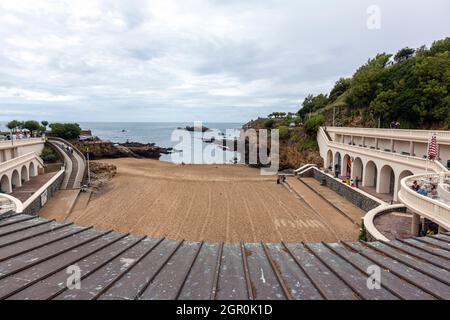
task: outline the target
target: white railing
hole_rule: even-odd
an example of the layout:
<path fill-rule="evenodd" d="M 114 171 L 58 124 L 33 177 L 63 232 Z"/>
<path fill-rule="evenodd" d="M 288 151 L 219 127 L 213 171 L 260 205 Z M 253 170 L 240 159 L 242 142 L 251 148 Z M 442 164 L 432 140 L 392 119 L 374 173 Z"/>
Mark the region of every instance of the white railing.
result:
<path fill-rule="evenodd" d="M 36 191 L 34 192 L 32 196 L 22 203 L 22 211 L 19 212 L 21 212 L 26 209 L 39 197 L 61 176 L 64 175 L 65 170 L 64 167 L 61 167 L 61 170 L 58 172 L 49 180 L 42 186 Z"/>
<path fill-rule="evenodd" d="M 30 161 L 34 160 L 38 161 L 41 166 L 44 166 L 43 160 L 34 152 L 31 152 L 26 154 L 9 160 L 4 162 L 0 163 L 0 173 L 2 173 L 8 170 L 13 169 L 20 165 L 29 163 Z"/>
<path fill-rule="evenodd" d="M 297 174 L 302 172 L 305 171 L 311 167 L 317 167 L 317 165 L 315 164 L 308 164 L 304 165 L 301 167 L 293 171 Z"/>
<path fill-rule="evenodd" d="M 0 149 L 8 149 L 14 147 L 19 147 L 23 146 L 36 144 L 45 142 L 45 138 L 30 138 L 26 139 L 9 140 L 6 140 L 0 141 Z"/>
<path fill-rule="evenodd" d="M 9 211 L 13 211 L 17 213 L 23 212 L 23 205 L 21 201 L 16 198 L 11 196 L 7 194 L 0 193 L 0 204 L 1 210 L 0 208 L 0 213 L 8 212 Z"/>
<path fill-rule="evenodd" d="M 390 161 L 402 164 L 409 166 L 413 166 L 425 170 L 431 170 L 437 172 L 448 171 L 439 161 L 428 161 L 425 159 L 418 157 L 404 155 L 390 152 L 386 151 L 351 145 L 345 143 L 333 141 L 329 140 L 322 126 L 319 130 L 318 141 L 319 145 L 322 149 L 323 144 L 325 144 L 329 147 L 332 147 L 340 149 L 344 151 L 357 153 L 372 157 L 378 158 L 386 161 Z"/>
<path fill-rule="evenodd" d="M 343 127 L 327 127 L 326 130 L 331 133 L 343 134 L 348 135 L 372 137 L 376 137 L 390 139 L 411 140 L 415 141 L 428 142 L 430 137 L 431 133 L 435 133 L 437 137 L 438 142 L 450 142 L 450 131 L 444 131 L 440 130 L 436 131 L 430 130 L 418 130 L 396 129 L 363 128 Z"/>
<path fill-rule="evenodd" d="M 432 180 L 437 184 L 443 177 L 450 178 L 450 173 L 444 174 L 421 174 L 407 177 L 401 180 L 401 188 L 398 195 L 400 201 L 413 211 L 427 218 L 448 230 L 450 230 L 450 206 L 438 199 L 434 199 L 418 193 L 411 188 L 412 183 L 415 181 Z"/>
<path fill-rule="evenodd" d="M 450 204 L 450 185 L 446 183 L 439 183 L 438 186 L 438 196 L 440 200 L 447 204 Z"/>

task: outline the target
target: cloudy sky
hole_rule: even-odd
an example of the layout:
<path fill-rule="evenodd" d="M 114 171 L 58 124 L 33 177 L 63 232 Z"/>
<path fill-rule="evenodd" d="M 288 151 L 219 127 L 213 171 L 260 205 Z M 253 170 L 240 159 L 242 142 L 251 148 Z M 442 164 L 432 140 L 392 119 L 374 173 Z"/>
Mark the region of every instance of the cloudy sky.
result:
<path fill-rule="evenodd" d="M 82 1 L 0 0 L 0 121 L 14 118 L 59 121 L 209 121 L 241 122 L 276 111 L 296 111 L 300 103 L 308 93 L 328 92 L 339 77 L 349 76 L 370 57 L 379 52 L 394 52 L 405 46 L 416 47 L 450 35 L 450 2 L 446 0 L 339 0 L 318 0 L 312 1 L 288 0 L 152 0 Z M 371 5 L 377 5 L 380 10 L 380 29 L 367 28 L 374 16 L 367 13 Z"/>

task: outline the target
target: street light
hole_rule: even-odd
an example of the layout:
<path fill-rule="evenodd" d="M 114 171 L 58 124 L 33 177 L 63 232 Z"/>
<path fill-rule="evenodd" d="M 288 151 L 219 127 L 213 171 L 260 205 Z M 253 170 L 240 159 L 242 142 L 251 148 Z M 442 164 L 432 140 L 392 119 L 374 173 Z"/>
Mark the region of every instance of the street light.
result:
<path fill-rule="evenodd" d="M 87 159 L 88 175 L 88 185 L 89 187 L 91 183 L 90 172 L 89 156 L 89 149 L 87 146 Z"/>

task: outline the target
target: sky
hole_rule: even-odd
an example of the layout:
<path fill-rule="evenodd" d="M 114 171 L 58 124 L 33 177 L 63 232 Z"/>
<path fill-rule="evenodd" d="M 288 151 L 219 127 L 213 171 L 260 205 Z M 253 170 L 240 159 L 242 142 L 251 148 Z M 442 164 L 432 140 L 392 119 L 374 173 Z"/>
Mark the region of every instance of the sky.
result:
<path fill-rule="evenodd" d="M 380 52 L 394 53 L 404 47 L 430 46 L 433 41 L 450 36 L 450 2 L 446 0 L 339 0 L 319 0 L 311 1 L 289 0 L 141 0 L 89 1 L 0 0 L 0 121 L 32 119 L 54 121 L 106 121 L 125 122 L 169 121 L 244 122 L 277 111 L 297 111 L 306 94 L 328 93 L 338 78 L 351 76 L 359 66 Z"/>

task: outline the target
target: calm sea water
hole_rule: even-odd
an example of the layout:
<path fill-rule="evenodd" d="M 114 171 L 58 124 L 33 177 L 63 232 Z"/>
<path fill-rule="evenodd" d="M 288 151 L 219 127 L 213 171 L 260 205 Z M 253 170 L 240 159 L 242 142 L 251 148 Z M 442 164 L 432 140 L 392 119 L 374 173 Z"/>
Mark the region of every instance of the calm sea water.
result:
<path fill-rule="evenodd" d="M 159 146 L 168 148 L 168 146 L 180 151 L 175 153 L 161 156 L 160 160 L 178 163 L 232 163 L 235 158 L 240 159 L 239 153 L 225 150 L 215 144 L 204 143 L 201 138 L 224 137 L 232 139 L 239 136 L 239 130 L 243 124 L 241 123 L 203 123 L 203 125 L 213 130 L 207 133 L 193 132 L 188 132 L 184 130 L 175 130 L 179 127 L 194 126 L 193 122 L 167 123 L 158 123 L 154 122 L 150 123 L 104 122 L 78 122 L 83 130 L 91 130 L 93 135 L 98 137 L 103 140 L 108 140 L 112 142 L 122 143 L 127 141 L 145 143 L 154 143 Z M 5 122 L 0 122 L 0 131 L 6 131 Z M 222 132 L 224 136 L 220 135 Z"/>

